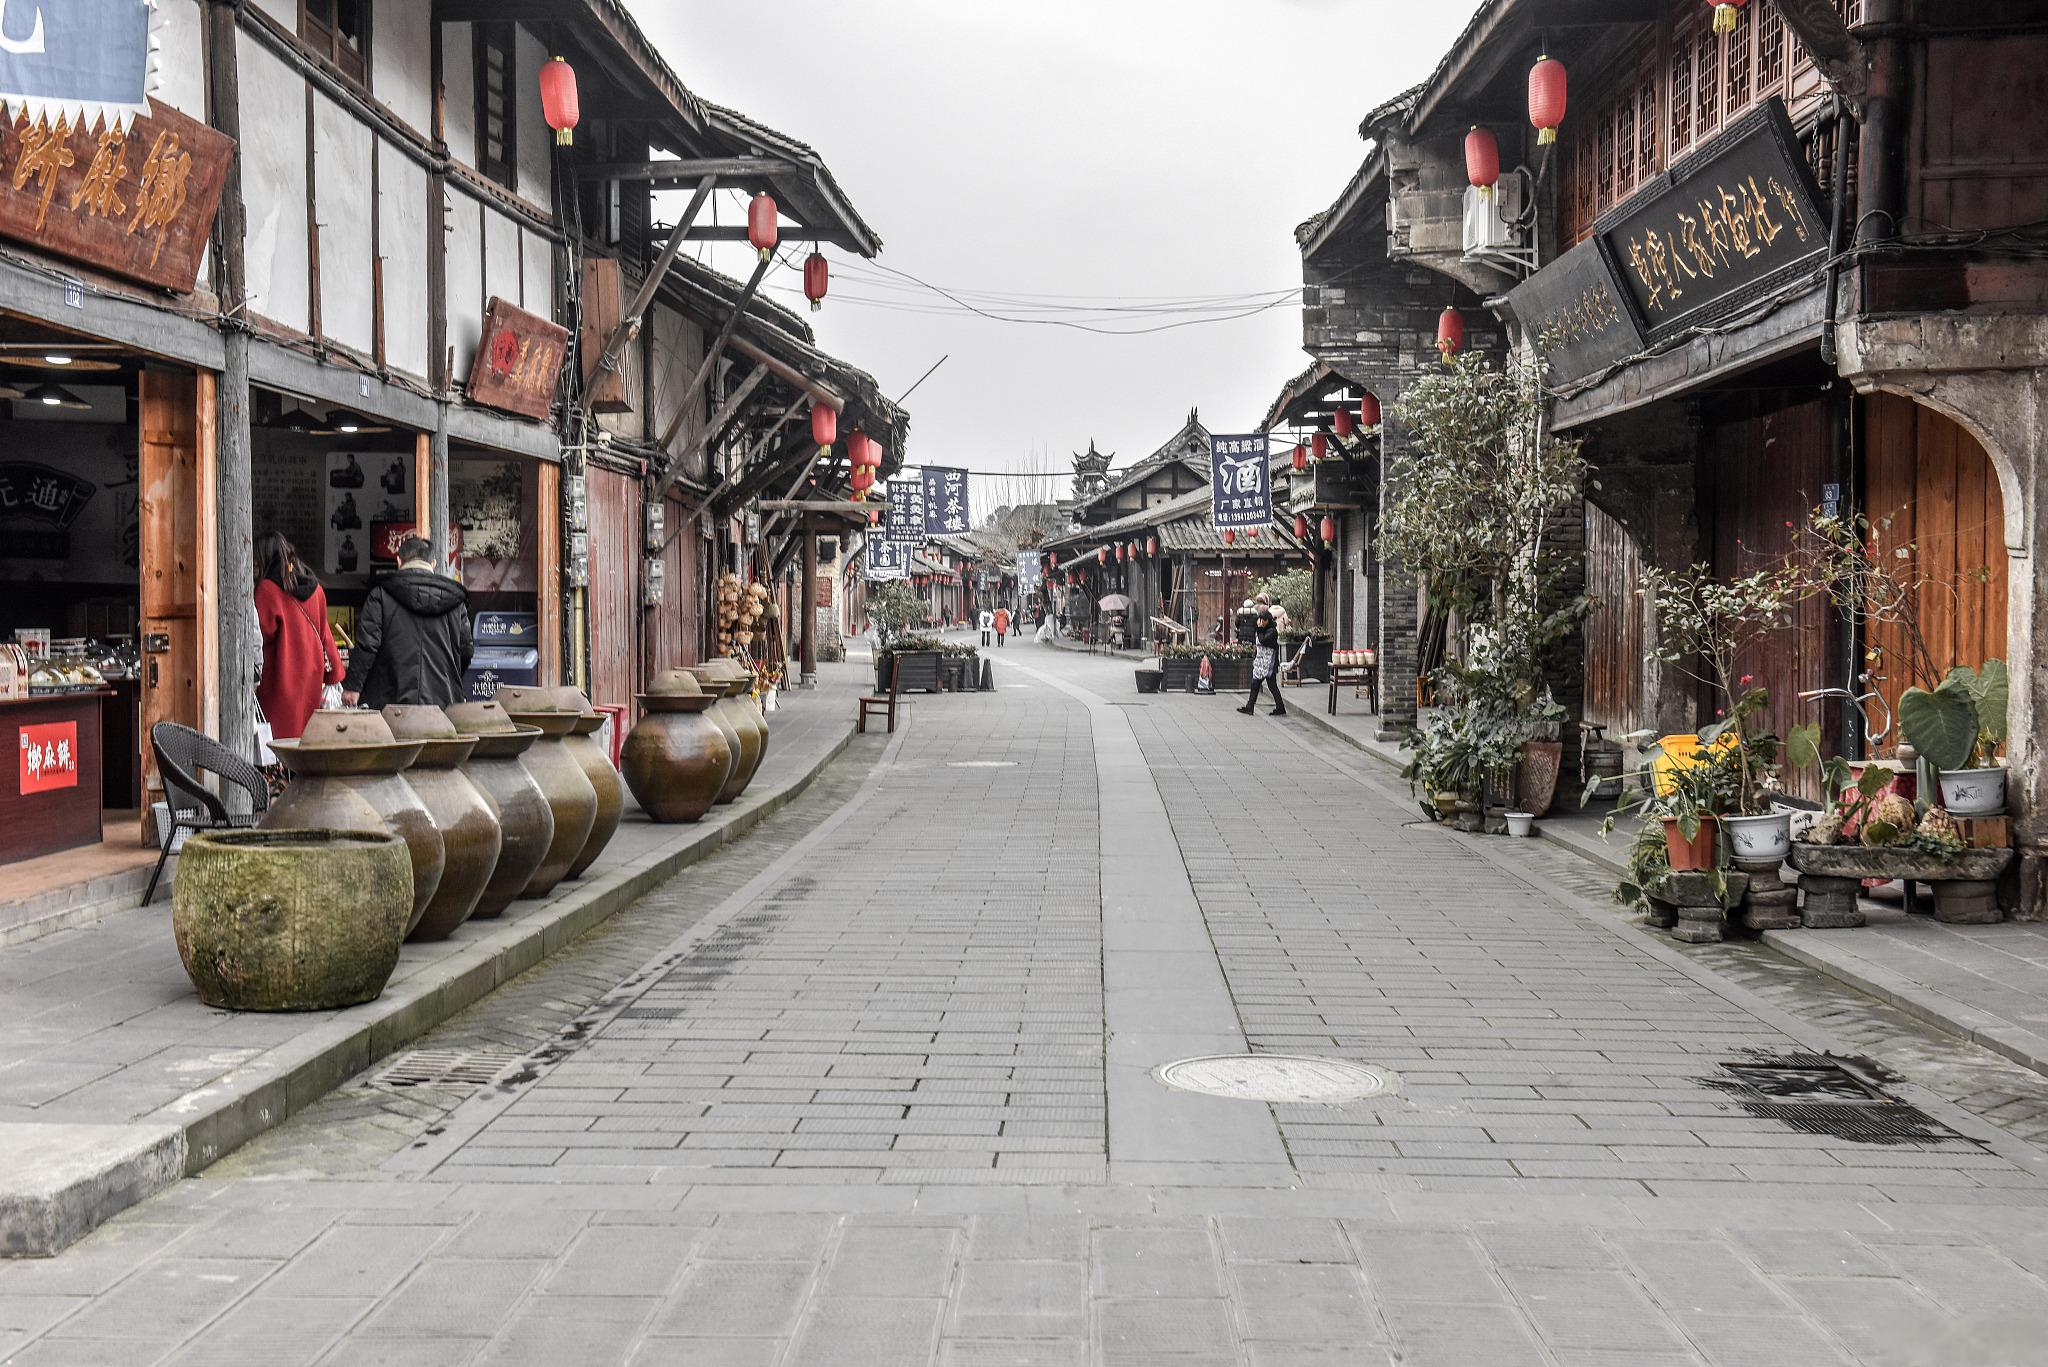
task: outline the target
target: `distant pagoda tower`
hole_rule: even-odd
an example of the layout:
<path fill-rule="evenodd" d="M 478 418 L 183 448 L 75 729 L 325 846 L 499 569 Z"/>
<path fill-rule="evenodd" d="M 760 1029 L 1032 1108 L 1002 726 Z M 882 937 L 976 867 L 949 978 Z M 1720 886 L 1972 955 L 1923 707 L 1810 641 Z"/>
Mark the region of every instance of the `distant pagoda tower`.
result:
<path fill-rule="evenodd" d="M 1084 500 L 1104 491 L 1108 485 L 1108 473 L 1115 453 L 1100 453 L 1092 440 L 1086 453 L 1074 453 L 1072 459 L 1075 473 L 1072 485 L 1075 500 Z"/>

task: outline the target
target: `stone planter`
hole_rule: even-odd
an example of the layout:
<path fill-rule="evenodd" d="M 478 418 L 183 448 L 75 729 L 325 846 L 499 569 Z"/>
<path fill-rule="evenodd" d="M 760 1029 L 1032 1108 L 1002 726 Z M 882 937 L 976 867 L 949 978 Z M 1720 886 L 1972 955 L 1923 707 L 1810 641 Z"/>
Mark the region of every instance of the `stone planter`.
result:
<path fill-rule="evenodd" d="M 1251 660 L 1247 658 L 1230 659 L 1211 657 L 1213 686 L 1218 693 L 1242 693 L 1249 689 L 1251 681 Z"/>
<path fill-rule="evenodd" d="M 707 713 L 728 730 L 738 756 L 734 769 L 720 791 L 717 801 L 721 806 L 735 801 L 745 790 L 762 761 L 766 727 L 757 727 L 748 709 L 737 706 L 737 694 L 748 687 L 749 673 L 731 659 L 721 659 L 688 667 L 705 689 L 719 696 Z"/>
<path fill-rule="evenodd" d="M 1938 786 L 1942 805 L 1954 816 L 1965 817 L 1995 816 L 2003 814 L 2007 807 L 2007 771 L 2003 765 L 1988 768 L 1945 770 L 1938 774 Z"/>
<path fill-rule="evenodd" d="M 1563 750 L 1562 741 L 1532 740 L 1524 743 L 1516 769 L 1514 786 L 1520 807 L 1538 819 L 1547 815 L 1553 806 L 1560 775 Z"/>
<path fill-rule="evenodd" d="M 1170 658 L 1162 660 L 1161 667 L 1162 680 L 1161 687 L 1163 691 L 1172 692 L 1192 691 L 1198 672 L 1198 660 Z"/>
<path fill-rule="evenodd" d="M 314 713 L 299 739 L 273 741 L 272 748 L 293 777 L 285 792 L 269 806 L 258 826 L 264 829 L 392 832 L 405 841 L 411 861 L 413 905 L 406 929 L 408 933 L 423 916 L 443 877 L 446 856 L 442 836 L 424 803 L 401 774 L 420 755 L 421 743 L 398 741 L 381 715 L 362 711 L 323 711 Z"/>
<path fill-rule="evenodd" d="M 941 659 L 941 675 L 945 691 L 958 692 L 967 691 L 974 686 L 971 668 L 973 662 L 966 656 L 946 655 Z"/>
<path fill-rule="evenodd" d="M 1792 845 L 1790 831 L 1791 814 L 1786 811 L 1752 816 L 1725 815 L 1720 823 L 1725 833 L 1730 859 L 1751 862 L 1782 861 L 1789 856 Z"/>
<path fill-rule="evenodd" d="M 459 767 L 468 762 L 479 738 L 459 734 L 443 712 L 434 707 L 393 705 L 382 710 L 386 721 L 398 739 L 421 742 L 420 755 L 403 776 L 432 817 L 442 839 L 445 858 L 442 877 L 436 891 L 408 937 L 420 941 L 444 940 L 472 916 L 498 863 L 503 839 L 495 806 Z"/>
<path fill-rule="evenodd" d="M 554 820 L 554 836 L 546 855 L 522 895 L 529 898 L 546 897 L 569 874 L 595 827 L 598 809 L 597 793 L 567 743 L 582 715 L 553 706 L 552 700 L 532 698 L 532 690 L 520 690 L 527 696 L 514 698 L 527 704 L 527 710 L 518 710 L 501 703 L 513 724 L 536 727 L 542 734 L 520 759 L 548 799 Z M 515 690 L 501 689 L 500 695 Z"/>
<path fill-rule="evenodd" d="M 1155 694 L 1161 691 L 1164 675 L 1161 670 L 1149 669 L 1136 669 L 1135 673 L 1136 689 L 1139 694 Z"/>
<path fill-rule="evenodd" d="M 1748 889 L 1748 876 L 1738 872 L 1727 874 L 1725 903 L 1716 891 L 1709 875 L 1703 872 L 1668 873 L 1648 892 L 1652 923 L 1670 930 L 1675 938 L 1687 943 L 1717 943 L 1726 939 L 1727 909 L 1741 903 Z"/>
<path fill-rule="evenodd" d="M 1955 860 L 1939 861 L 1918 852 L 1852 845 L 1828 846 L 1794 843 L 1790 863 L 1801 873 L 1800 888 L 1807 896 L 1807 905 L 1821 920 L 1803 918 L 1804 924 L 1830 926 L 1862 924 L 1861 912 L 1854 909 L 1854 892 L 1866 878 L 1930 884 L 1935 890 L 1935 919 L 1952 924 L 1984 924 L 2003 919 L 1996 895 L 1996 882 L 2015 858 L 2014 849 L 1966 849 Z"/>
<path fill-rule="evenodd" d="M 615 835 L 623 815 L 625 789 L 618 772 L 595 737 L 605 721 L 581 691 L 571 687 L 543 688 L 503 687 L 497 698 L 515 720 L 528 704 L 552 702 L 559 710 L 576 713 L 578 720 L 562 744 L 578 763 L 597 797 L 597 811 L 591 832 L 569 870 L 568 878 L 578 878 L 592 866 Z"/>
<path fill-rule="evenodd" d="M 373 1000 L 382 992 L 397 964 L 414 901 L 411 858 L 404 840 L 390 831 L 273 830 L 200 832 L 185 842 L 173 896 L 173 931 L 180 958 L 201 999 L 209 1006 L 240 1011 L 304 1011 L 337 1009 Z"/>
<path fill-rule="evenodd" d="M 524 891 L 542 865 L 554 841 L 555 827 L 552 805 L 522 760 L 541 735 L 539 728 L 517 726 L 496 702 L 458 704 L 445 713 L 458 730 L 478 738 L 464 772 L 491 804 L 501 827 L 500 853 L 471 920 L 493 919 L 501 915 Z"/>
<path fill-rule="evenodd" d="M 720 698 L 704 690 L 695 675 L 686 670 L 670 670 L 657 677 L 640 699 L 645 714 L 625 741 L 622 759 L 626 782 L 640 806 L 658 823 L 696 822 L 710 811 L 737 764 L 737 739 L 707 713 Z"/>

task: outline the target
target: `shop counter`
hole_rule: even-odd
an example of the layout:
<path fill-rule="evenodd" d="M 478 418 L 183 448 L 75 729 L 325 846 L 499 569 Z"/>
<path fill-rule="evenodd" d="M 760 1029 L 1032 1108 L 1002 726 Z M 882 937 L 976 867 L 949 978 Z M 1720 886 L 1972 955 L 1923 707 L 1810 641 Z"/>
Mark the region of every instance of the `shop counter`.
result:
<path fill-rule="evenodd" d="M 91 691 L 0 700 L 0 745 L 5 747 L 6 778 L 0 780 L 0 865 L 100 842 L 102 838 L 103 769 L 101 709 L 111 690 Z"/>

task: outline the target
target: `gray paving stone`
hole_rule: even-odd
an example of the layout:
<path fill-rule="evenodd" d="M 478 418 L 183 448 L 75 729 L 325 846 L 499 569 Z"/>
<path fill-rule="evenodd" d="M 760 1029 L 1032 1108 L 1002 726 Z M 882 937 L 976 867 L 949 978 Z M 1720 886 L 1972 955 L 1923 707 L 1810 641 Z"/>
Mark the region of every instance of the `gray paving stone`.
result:
<path fill-rule="evenodd" d="M 948 1335 L 969 1339 L 1071 1338 L 1079 1342 L 1088 1334 L 1088 1269 L 1082 1262 L 1006 1262 L 974 1260 L 963 1265 L 947 1326 Z"/>
<path fill-rule="evenodd" d="M 807 1262 L 723 1262 L 699 1261 L 687 1268 L 670 1300 L 649 1331 L 656 1337 L 706 1337 L 713 1336 L 781 1338 L 792 1334 L 816 1273 L 815 1265 Z"/>
<path fill-rule="evenodd" d="M 533 1260 L 449 1259 L 430 1261 L 363 1322 L 359 1330 L 363 1335 L 414 1338 L 435 1335 L 453 1337 L 488 1337 L 498 1330 L 510 1311 L 545 1273 L 547 1264 Z"/>
<path fill-rule="evenodd" d="M 820 1298 L 804 1316 L 803 1325 L 783 1361 L 785 1367 L 886 1367 L 909 1362 L 930 1361 L 936 1351 L 938 1327 L 946 1303 L 940 1298 L 916 1299 L 865 1297 L 860 1299 Z"/>
<path fill-rule="evenodd" d="M 1231 1367 L 1238 1362 L 1236 1337 L 1225 1303 L 1219 1300 L 1101 1299 L 1093 1304 L 1096 1359 L 1104 1367 Z"/>

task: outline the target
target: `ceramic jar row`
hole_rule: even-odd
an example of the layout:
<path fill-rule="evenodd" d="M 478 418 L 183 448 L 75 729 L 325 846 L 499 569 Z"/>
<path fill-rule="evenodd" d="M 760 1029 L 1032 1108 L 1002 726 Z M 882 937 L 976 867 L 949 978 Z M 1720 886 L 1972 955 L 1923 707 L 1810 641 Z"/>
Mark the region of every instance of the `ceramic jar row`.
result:
<path fill-rule="evenodd" d="M 764 715 L 751 697 L 753 673 L 735 660 L 722 658 L 702 665 L 663 672 L 640 697 L 644 715 L 625 743 L 621 761 L 626 781 L 639 804 L 657 822 L 695 822 L 717 805 L 733 802 L 745 791 L 765 757 L 769 734 Z"/>

